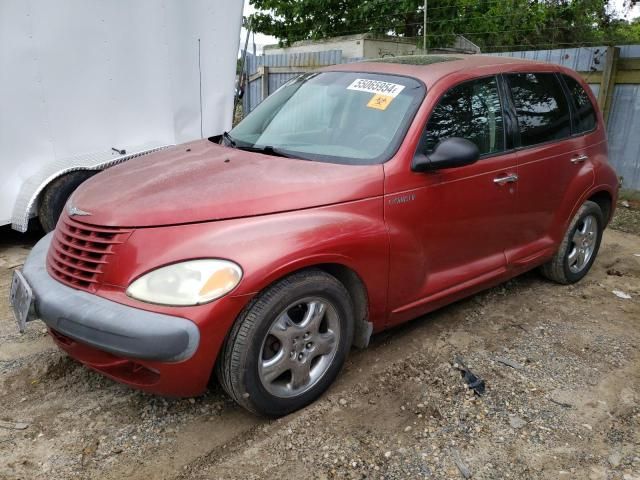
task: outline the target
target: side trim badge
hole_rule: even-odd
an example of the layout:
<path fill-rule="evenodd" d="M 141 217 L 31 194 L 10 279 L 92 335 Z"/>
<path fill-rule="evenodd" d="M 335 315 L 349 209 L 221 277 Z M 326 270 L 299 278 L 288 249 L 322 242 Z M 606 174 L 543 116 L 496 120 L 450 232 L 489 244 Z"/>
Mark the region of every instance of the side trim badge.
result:
<path fill-rule="evenodd" d="M 398 205 L 407 203 L 415 200 L 417 196 L 413 193 L 410 194 L 402 195 L 392 198 L 388 201 L 389 205 Z"/>

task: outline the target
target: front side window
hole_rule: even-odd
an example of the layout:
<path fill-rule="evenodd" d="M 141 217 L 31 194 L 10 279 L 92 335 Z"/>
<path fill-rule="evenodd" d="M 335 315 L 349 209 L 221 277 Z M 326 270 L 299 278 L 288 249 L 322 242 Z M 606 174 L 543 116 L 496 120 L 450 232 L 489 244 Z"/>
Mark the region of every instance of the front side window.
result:
<path fill-rule="evenodd" d="M 304 159 L 349 164 L 370 164 L 381 163 L 391 158 L 399 146 L 425 94 L 425 86 L 416 79 L 393 75 L 356 72 L 322 72 L 303 75 L 290 81 L 269 97 L 231 131 L 228 136 L 237 148 L 280 153 L 284 155 Z"/>
<path fill-rule="evenodd" d="M 571 119 L 568 103 L 557 77 L 552 73 L 525 73 L 507 75 L 517 116 L 520 135 L 520 146 L 529 146 L 569 137 L 571 133 Z"/>
<path fill-rule="evenodd" d="M 568 88 L 574 103 L 576 111 L 573 132 L 575 134 L 585 133 L 594 129 L 596 125 L 596 114 L 591 101 L 588 95 L 581 85 L 573 78 L 567 75 L 563 75 L 564 80 Z"/>
<path fill-rule="evenodd" d="M 504 151 L 504 127 L 501 102 L 496 79 L 492 77 L 474 80 L 457 85 L 444 94 L 434 109 L 426 126 L 422 142 L 422 148 L 426 153 L 433 151 L 438 142 L 451 137 L 460 137 L 471 141 L 477 145 L 481 155 L 485 155 Z"/>

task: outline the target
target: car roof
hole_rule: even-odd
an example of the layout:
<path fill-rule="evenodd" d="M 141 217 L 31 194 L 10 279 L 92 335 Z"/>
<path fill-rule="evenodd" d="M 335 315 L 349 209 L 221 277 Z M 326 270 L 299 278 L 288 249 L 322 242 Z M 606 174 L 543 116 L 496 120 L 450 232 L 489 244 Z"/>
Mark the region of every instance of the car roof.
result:
<path fill-rule="evenodd" d="M 566 70 L 558 66 L 544 62 L 510 57 L 483 55 L 444 54 L 446 55 L 417 55 L 397 57 L 393 57 L 325 67 L 324 71 L 346 71 L 402 75 L 416 78 L 421 80 L 429 87 L 445 77 L 457 73 L 463 73 L 484 75 L 514 71 L 557 71 Z"/>

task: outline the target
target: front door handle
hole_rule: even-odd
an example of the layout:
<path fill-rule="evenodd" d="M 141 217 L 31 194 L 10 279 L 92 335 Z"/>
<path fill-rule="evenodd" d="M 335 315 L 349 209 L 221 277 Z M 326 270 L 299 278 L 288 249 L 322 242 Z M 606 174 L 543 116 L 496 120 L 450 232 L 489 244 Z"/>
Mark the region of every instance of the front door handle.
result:
<path fill-rule="evenodd" d="M 571 163 L 577 164 L 585 162 L 589 158 L 587 155 L 581 154 L 583 155 L 580 155 L 571 159 Z"/>
<path fill-rule="evenodd" d="M 503 185 L 507 183 L 513 183 L 517 181 L 518 181 L 518 175 L 514 173 L 512 173 L 505 176 L 497 177 L 493 179 L 494 184 Z"/>

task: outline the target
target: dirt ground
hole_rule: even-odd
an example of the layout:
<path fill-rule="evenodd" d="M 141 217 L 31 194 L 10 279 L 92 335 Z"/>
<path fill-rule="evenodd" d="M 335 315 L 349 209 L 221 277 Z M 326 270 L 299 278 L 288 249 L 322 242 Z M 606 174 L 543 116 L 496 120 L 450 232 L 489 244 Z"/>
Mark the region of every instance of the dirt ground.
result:
<path fill-rule="evenodd" d="M 200 399 L 172 400 L 139 393 L 93 373 L 58 352 L 39 322 L 31 322 L 23 335 L 18 333 L 6 299 L 12 270 L 21 265 L 36 237 L 0 229 L 0 479 L 126 478 L 145 479 L 433 478 L 438 479 L 640 479 L 640 236 L 609 228 L 592 272 L 576 286 L 556 286 L 531 273 L 376 337 L 368 350 L 353 351 L 339 380 L 319 401 L 304 410 L 278 420 L 260 419 L 235 406 L 216 385 Z M 467 388 L 453 364 L 457 355 L 486 382 L 486 392 L 480 398 Z M 614 290 L 627 294 L 630 298 L 615 296 Z"/>

